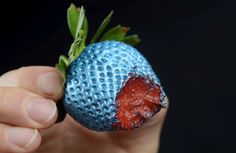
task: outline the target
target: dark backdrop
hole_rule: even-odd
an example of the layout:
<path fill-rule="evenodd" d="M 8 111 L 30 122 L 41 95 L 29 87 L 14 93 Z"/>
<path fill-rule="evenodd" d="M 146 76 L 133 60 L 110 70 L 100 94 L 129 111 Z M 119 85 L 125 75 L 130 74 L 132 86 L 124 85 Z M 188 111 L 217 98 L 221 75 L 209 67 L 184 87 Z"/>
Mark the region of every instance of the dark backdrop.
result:
<path fill-rule="evenodd" d="M 90 23 L 90 34 L 93 33 L 103 18 L 112 9 L 116 10 L 111 25 L 120 23 L 132 27 L 131 33 L 139 33 L 143 42 L 137 47 L 148 59 L 160 77 L 170 100 L 170 108 L 163 131 L 161 144 L 160 153 L 235 153 L 236 140 L 235 109 L 235 74 L 236 29 L 236 0 L 144 0 L 82 0 L 78 1 L 74 0 L 73 2 L 85 6 Z M 13 1 L 9 0 L 4 2 L 0 1 L 1 10 L 0 47 L 1 59 L 0 70 L 1 74 L 7 71 L 21 66 L 32 65 L 49 65 L 54 66 L 60 53 L 66 53 L 72 40 L 66 25 L 66 10 L 71 1 L 52 0 L 28 1 Z"/>

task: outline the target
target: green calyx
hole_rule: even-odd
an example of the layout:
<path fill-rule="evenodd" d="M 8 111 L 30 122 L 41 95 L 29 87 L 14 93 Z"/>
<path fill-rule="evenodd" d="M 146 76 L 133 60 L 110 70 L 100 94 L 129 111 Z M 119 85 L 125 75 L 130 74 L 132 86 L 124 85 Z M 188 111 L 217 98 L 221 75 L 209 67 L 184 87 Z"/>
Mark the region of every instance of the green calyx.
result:
<path fill-rule="evenodd" d="M 59 57 L 59 61 L 57 65 L 56 63 L 56 68 L 62 73 L 64 77 L 64 82 L 66 78 L 66 71 L 69 65 L 76 59 L 86 47 L 86 40 L 88 33 L 88 21 L 85 15 L 85 11 L 83 7 L 83 5 L 81 8 L 77 7 L 73 4 L 71 4 L 67 11 L 67 20 L 69 28 L 69 29 L 74 39 L 73 43 L 71 45 L 70 49 L 67 56 L 62 55 Z M 111 11 L 101 24 L 95 34 L 92 38 L 90 42 L 90 44 L 97 42 L 109 40 L 121 41 L 131 45 L 137 45 L 140 41 L 140 40 L 137 35 L 126 35 L 129 30 L 129 28 L 121 25 L 116 26 L 105 32 L 104 31 L 109 23 L 111 19 L 113 12 L 114 11 Z M 102 36 L 100 35 L 103 34 Z"/>

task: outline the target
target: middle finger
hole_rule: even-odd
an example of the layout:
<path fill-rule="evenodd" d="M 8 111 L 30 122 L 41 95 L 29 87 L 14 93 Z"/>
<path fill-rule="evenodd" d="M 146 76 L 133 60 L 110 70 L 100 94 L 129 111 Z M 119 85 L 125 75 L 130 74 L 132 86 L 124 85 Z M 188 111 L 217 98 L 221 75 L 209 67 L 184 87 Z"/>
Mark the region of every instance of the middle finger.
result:
<path fill-rule="evenodd" d="M 46 99 L 40 96 L 20 88 L 6 87 L 0 87 L 0 122 L 20 126 L 35 128 L 44 128 L 48 127 L 54 123 L 57 117 L 57 109 L 55 104 L 52 100 Z"/>

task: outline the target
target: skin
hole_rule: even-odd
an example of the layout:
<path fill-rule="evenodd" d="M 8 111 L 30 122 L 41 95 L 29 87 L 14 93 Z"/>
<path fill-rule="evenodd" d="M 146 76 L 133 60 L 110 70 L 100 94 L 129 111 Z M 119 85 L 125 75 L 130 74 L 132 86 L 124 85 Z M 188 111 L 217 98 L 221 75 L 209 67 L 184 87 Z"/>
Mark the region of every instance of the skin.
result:
<path fill-rule="evenodd" d="M 63 96 L 63 92 L 62 77 L 55 68 L 51 67 L 33 66 L 35 67 L 25 67 L 3 74 L 0 78 L 0 153 L 63 153 L 67 152 L 74 153 L 92 153 L 96 152 L 103 153 L 156 153 L 159 147 L 160 135 L 167 109 L 163 109 L 150 120 L 141 127 L 132 131 L 106 132 L 94 132 L 83 127 L 77 123 L 68 115 L 66 117 L 64 121 L 57 124 L 55 122 L 58 114 L 55 103 Z M 47 116 L 41 114 L 48 114 Z"/>

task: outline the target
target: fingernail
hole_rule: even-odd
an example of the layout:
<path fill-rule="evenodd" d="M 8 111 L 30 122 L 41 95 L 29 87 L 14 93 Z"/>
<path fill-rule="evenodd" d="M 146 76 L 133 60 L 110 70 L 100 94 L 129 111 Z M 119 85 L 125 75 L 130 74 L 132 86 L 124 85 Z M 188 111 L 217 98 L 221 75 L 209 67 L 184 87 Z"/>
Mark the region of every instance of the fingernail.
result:
<path fill-rule="evenodd" d="M 7 135 L 8 141 L 14 145 L 15 145 L 21 148 L 26 148 L 28 147 L 33 143 L 37 136 L 38 132 L 36 129 L 19 128 L 11 128 L 7 131 Z"/>
<path fill-rule="evenodd" d="M 49 100 L 41 98 L 31 98 L 27 106 L 27 112 L 29 117 L 33 120 L 39 123 L 46 123 L 53 119 L 56 114 L 57 110 L 56 105 L 52 100 Z"/>
<path fill-rule="evenodd" d="M 59 73 L 55 72 L 47 72 L 49 73 L 45 73 L 40 76 L 39 77 L 37 81 L 37 84 L 40 89 L 45 93 L 50 94 L 56 94 L 62 90 L 63 86 L 63 80 Z"/>

